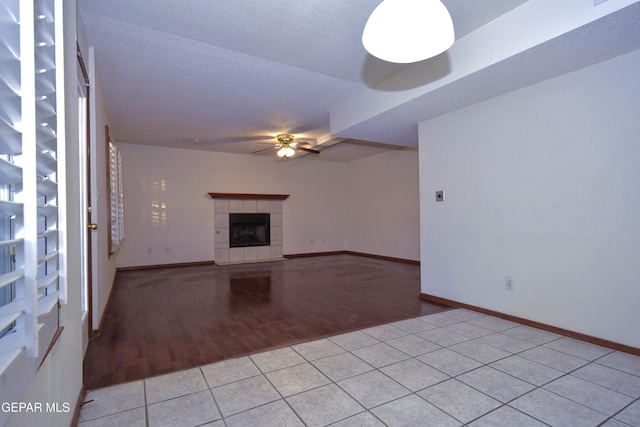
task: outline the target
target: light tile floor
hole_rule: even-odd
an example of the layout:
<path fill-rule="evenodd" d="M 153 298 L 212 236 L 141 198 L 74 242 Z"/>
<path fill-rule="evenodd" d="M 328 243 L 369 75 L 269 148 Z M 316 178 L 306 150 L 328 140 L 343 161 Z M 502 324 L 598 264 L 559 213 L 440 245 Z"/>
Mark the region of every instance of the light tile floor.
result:
<path fill-rule="evenodd" d="M 616 351 L 468 310 L 458 309 L 384 325 L 143 380 L 90 391 L 80 414 L 80 426 L 242 426 L 449 426 L 575 426 L 640 427 L 640 357 Z"/>

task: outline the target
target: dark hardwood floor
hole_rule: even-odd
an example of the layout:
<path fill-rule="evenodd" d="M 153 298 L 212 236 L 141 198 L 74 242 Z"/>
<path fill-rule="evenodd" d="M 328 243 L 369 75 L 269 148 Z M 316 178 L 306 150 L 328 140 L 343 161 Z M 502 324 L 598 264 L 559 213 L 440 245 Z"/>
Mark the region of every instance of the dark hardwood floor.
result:
<path fill-rule="evenodd" d="M 84 361 L 84 383 L 87 390 L 194 367 L 230 358 L 394 321 L 447 310 L 447 307 L 420 300 L 420 273 L 418 265 L 351 255 L 333 255 L 273 262 L 224 266 L 214 265 L 117 272 L 111 303 L 100 335 L 90 342 Z"/>

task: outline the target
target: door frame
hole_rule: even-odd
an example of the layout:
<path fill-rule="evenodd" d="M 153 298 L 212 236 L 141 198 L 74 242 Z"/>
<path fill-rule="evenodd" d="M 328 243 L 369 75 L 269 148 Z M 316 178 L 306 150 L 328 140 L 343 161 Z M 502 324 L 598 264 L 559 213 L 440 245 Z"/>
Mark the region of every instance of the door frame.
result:
<path fill-rule="evenodd" d="M 83 168 L 84 181 L 83 209 L 85 213 L 83 227 L 86 239 L 84 258 L 84 282 L 82 285 L 86 294 L 86 299 L 87 340 L 91 339 L 93 328 L 93 282 L 94 268 L 93 251 L 94 239 L 93 237 L 94 231 L 88 226 L 94 223 L 98 213 L 92 211 L 93 200 L 92 195 L 92 176 L 93 154 L 91 132 L 91 105 L 91 87 L 86 65 L 83 58 L 79 45 L 77 47 L 78 69 L 78 84 L 83 86 L 85 100 L 84 123 L 79 123 L 81 130 L 84 126 L 85 136 L 85 145 L 82 149 L 83 155 L 82 163 L 84 163 Z"/>

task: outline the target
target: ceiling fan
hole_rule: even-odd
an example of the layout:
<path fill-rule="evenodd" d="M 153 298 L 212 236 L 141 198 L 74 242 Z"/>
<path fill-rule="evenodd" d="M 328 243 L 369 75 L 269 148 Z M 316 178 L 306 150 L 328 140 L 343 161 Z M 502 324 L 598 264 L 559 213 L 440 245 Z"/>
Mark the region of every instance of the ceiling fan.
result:
<path fill-rule="evenodd" d="M 308 147 L 310 144 L 306 142 L 294 142 L 294 135 L 290 134 L 279 134 L 276 136 L 277 142 L 274 147 L 269 148 L 252 152 L 253 155 L 264 153 L 274 149 L 277 150 L 275 155 L 284 160 L 290 159 L 295 155 L 297 150 L 299 150 L 316 155 L 320 155 L 320 152 Z"/>

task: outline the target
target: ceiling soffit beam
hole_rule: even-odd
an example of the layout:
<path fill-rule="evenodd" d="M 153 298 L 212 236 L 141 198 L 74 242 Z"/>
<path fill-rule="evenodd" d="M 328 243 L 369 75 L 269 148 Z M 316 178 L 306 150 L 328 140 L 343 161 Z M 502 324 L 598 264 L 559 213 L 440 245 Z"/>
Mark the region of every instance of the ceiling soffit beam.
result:
<path fill-rule="evenodd" d="M 337 144 L 346 140 L 346 138 L 338 137 L 331 134 L 326 134 L 321 136 L 316 139 L 316 144 L 313 148 L 317 149 L 321 149 L 329 147 Z"/>
<path fill-rule="evenodd" d="M 316 139 L 316 143 L 307 148 L 312 148 L 312 149 L 320 151 L 334 145 L 347 140 L 346 138 L 336 137 L 328 133 L 320 136 Z M 301 150 L 296 152 L 296 157 L 300 157 L 311 154 L 302 150 Z"/>
<path fill-rule="evenodd" d="M 466 77 L 517 56 L 522 53 L 544 44 L 634 4 L 638 5 L 639 0 L 622 0 L 614 2 L 607 2 L 594 6 L 593 0 L 582 0 L 578 2 L 560 2 L 552 0 L 530 0 L 517 8 L 460 39 L 445 53 L 434 58 L 415 64 L 385 80 L 374 88 L 368 89 L 336 106 L 330 110 L 330 124 L 331 134 L 344 137 L 413 146 L 417 146 L 417 122 L 431 118 L 426 116 L 410 124 L 414 129 L 410 130 L 404 129 L 389 133 L 397 136 L 393 141 L 372 134 L 377 131 L 376 122 L 390 122 L 384 117 L 387 112 L 444 88 Z M 453 93 L 454 96 L 467 97 L 467 93 Z M 398 134 L 407 136 L 404 140 L 397 139 Z M 434 110 L 431 117 L 442 113 Z M 368 128 L 372 131 L 367 133 L 364 128 Z M 638 8 L 634 7 L 632 11 L 636 12 Z M 366 122 L 368 126 L 359 126 Z"/>

